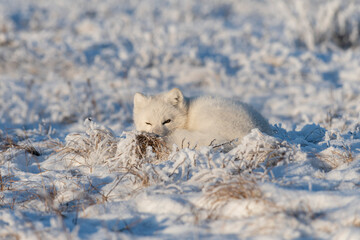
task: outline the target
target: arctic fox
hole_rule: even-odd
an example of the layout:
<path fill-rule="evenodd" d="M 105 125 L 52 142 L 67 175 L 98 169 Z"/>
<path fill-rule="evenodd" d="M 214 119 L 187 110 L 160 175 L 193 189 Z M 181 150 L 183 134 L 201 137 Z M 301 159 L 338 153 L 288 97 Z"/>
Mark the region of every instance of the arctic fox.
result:
<path fill-rule="evenodd" d="M 244 103 L 218 97 L 204 96 L 193 98 L 185 98 L 179 89 L 175 88 L 170 91 L 152 96 L 146 96 L 140 93 L 136 93 L 134 97 L 134 119 L 136 130 L 146 132 L 153 133 L 164 137 L 168 145 L 171 146 L 175 143 L 179 147 L 193 147 L 208 146 L 211 144 L 223 144 L 231 141 L 236 144 L 240 143 L 241 139 L 251 131 L 251 129 L 257 128 L 264 133 L 271 134 L 272 131 L 266 119 L 259 113 L 250 106 Z"/>

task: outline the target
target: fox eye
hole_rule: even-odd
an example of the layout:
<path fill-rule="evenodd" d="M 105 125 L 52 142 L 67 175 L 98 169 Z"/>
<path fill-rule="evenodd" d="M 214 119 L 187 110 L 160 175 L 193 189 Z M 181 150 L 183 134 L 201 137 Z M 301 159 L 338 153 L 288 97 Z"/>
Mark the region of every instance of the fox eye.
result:
<path fill-rule="evenodd" d="M 145 122 L 146 124 L 151 126 L 152 124 L 148 122 Z"/>
<path fill-rule="evenodd" d="M 169 119 L 165 121 L 162 123 L 164 125 L 171 122 L 171 119 Z"/>

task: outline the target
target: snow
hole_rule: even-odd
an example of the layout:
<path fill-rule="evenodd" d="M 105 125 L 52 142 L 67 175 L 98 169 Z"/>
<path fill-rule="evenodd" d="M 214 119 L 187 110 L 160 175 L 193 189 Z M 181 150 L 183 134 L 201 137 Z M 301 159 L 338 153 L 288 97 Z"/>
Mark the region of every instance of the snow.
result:
<path fill-rule="evenodd" d="M 181 0 L 120 1 L 70 0 L 55 1 L 35 0 L 0 0 L 0 239 L 243 239 L 357 239 L 360 234 L 360 72 L 359 68 L 360 50 L 360 1 L 320 0 L 291 1 Z M 228 152 L 219 147 L 210 146 L 197 149 L 161 148 L 161 138 L 156 148 L 142 146 L 132 121 L 133 95 L 137 92 L 152 94 L 168 90 L 174 87 L 180 88 L 186 96 L 211 95 L 236 98 L 251 104 L 268 119 L 276 134 L 270 136 L 254 130 L 244 138 L 241 144 Z"/>

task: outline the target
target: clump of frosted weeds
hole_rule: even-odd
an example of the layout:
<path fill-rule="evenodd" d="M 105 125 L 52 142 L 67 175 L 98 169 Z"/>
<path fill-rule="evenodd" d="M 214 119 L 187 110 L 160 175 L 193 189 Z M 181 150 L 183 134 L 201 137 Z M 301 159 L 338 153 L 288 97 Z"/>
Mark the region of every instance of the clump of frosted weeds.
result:
<path fill-rule="evenodd" d="M 203 202 L 209 213 L 208 218 L 218 218 L 222 216 L 229 217 L 228 214 L 233 215 L 226 208 L 227 205 L 235 204 L 238 207 L 243 206 L 245 210 L 249 204 L 254 204 L 258 207 L 262 208 L 263 207 L 269 208 L 274 206 L 273 202 L 265 196 L 264 192 L 261 189 L 255 177 L 247 174 L 240 174 L 242 175 L 229 176 L 225 177 L 220 181 L 218 181 L 204 189 L 204 193 Z"/>
<path fill-rule="evenodd" d="M 63 156 L 63 160 L 67 162 L 67 167 L 78 166 L 83 166 L 89 168 L 90 172 L 92 172 L 94 166 L 106 163 L 108 159 L 112 158 L 115 155 L 117 147 L 117 141 L 112 132 L 104 127 L 99 125 L 94 122 L 89 118 L 87 118 L 84 123 L 87 129 L 85 134 L 83 133 L 75 133 L 67 135 L 65 139 L 66 142 L 64 146 L 58 150 L 58 154 Z"/>
<path fill-rule="evenodd" d="M 161 181 L 161 177 L 155 169 L 153 164 L 157 164 L 167 159 L 170 152 L 162 138 L 149 133 L 125 132 L 118 143 L 116 152 L 111 161 L 115 163 L 116 170 L 127 173 L 135 177 L 132 182 L 136 183 L 140 182 L 144 186 L 148 186 L 155 182 Z"/>
<path fill-rule="evenodd" d="M 156 159 L 156 163 L 165 160 L 169 155 L 169 150 L 164 139 L 153 134 L 147 133 L 140 133 L 135 136 L 136 140 L 136 155 L 140 158 L 145 158 L 150 155 L 152 158 Z"/>
<path fill-rule="evenodd" d="M 4 133 L 0 130 L 0 164 L 4 163 L 5 161 L 9 161 L 14 158 L 20 154 L 26 154 L 24 155 L 30 154 L 37 157 L 41 156 L 43 154 L 42 150 L 45 150 L 50 147 L 56 146 L 59 143 L 55 140 L 51 139 L 46 132 L 46 136 L 43 132 L 37 130 L 33 130 L 29 131 L 25 130 L 15 129 L 15 131 Z M 34 141 L 35 136 L 39 138 Z"/>
<path fill-rule="evenodd" d="M 334 169 L 344 164 L 346 164 L 350 163 L 354 161 L 354 157 L 350 147 L 344 146 L 343 144 L 342 149 L 332 147 L 332 146 L 328 148 L 316 155 L 322 162 L 324 165 L 323 167 L 327 168 Z"/>
<path fill-rule="evenodd" d="M 117 161 L 120 167 L 132 166 L 141 164 L 145 162 L 148 163 L 152 163 L 156 164 L 165 160 L 166 160 L 170 152 L 166 145 L 165 141 L 162 138 L 150 133 L 128 132 L 124 132 L 120 139 L 117 146 L 117 150 L 112 160 Z"/>
<path fill-rule="evenodd" d="M 281 141 L 278 139 L 268 135 L 261 133 L 258 129 L 254 129 L 250 134 L 244 137 L 241 144 L 234 149 L 230 152 L 233 159 L 233 161 L 229 161 L 234 164 L 236 169 L 240 172 L 247 171 L 251 171 L 259 167 L 260 165 L 267 169 L 276 166 L 280 164 L 288 163 L 294 161 L 297 154 L 302 154 L 296 148 L 285 141 Z"/>
<path fill-rule="evenodd" d="M 6 151 L 10 149 L 20 150 L 20 151 L 22 150 L 26 152 L 36 156 L 40 156 L 42 154 L 32 145 L 31 141 L 24 141 L 20 143 L 10 137 L 6 137 L 6 138 L 2 140 L 0 138 L 0 152 L 2 152 Z"/>
<path fill-rule="evenodd" d="M 250 177 L 246 177 L 242 175 L 238 175 L 230 178 L 228 180 L 216 183 L 212 185 L 205 190 L 205 193 L 211 205 L 215 208 L 220 204 L 224 203 L 232 199 L 259 199 L 263 197 L 263 194 L 258 185 L 255 179 Z"/>
<path fill-rule="evenodd" d="M 87 129 L 85 133 L 78 133 L 70 134 L 65 138 L 66 144 L 58 150 L 58 153 L 66 163 L 67 167 L 79 166 L 88 168 L 91 173 L 95 166 L 107 166 L 110 171 L 119 171 L 125 173 L 129 173 L 135 177 L 137 182 L 140 179 L 143 185 L 148 185 L 154 177 L 149 175 L 157 175 L 152 170 L 152 164 L 161 162 L 168 157 L 169 151 L 163 139 L 152 134 L 133 132 L 124 132 L 120 138 L 115 137 L 111 130 L 97 124 L 90 119 L 86 119 L 84 124 Z"/>

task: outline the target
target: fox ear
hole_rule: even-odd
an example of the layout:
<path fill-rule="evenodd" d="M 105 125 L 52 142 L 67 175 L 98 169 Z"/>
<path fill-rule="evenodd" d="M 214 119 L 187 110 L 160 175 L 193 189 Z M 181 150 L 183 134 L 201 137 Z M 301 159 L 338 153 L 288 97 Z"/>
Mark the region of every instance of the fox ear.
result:
<path fill-rule="evenodd" d="M 148 100 L 148 98 L 144 95 L 140 93 L 136 93 L 134 96 L 134 108 L 140 107 L 141 106 L 145 104 Z"/>
<path fill-rule="evenodd" d="M 171 90 L 166 94 L 166 98 L 170 103 L 174 105 L 178 105 L 183 102 L 184 98 L 182 93 L 178 88 L 174 88 Z"/>

